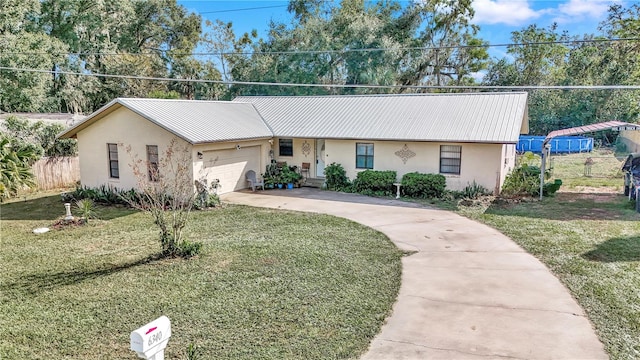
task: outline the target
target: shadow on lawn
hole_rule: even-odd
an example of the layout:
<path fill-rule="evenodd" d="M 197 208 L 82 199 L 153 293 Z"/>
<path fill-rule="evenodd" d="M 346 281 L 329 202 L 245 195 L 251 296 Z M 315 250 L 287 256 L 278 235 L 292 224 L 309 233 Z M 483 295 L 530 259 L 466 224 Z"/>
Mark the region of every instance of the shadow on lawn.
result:
<path fill-rule="evenodd" d="M 12 293 L 36 295 L 45 291 L 56 289 L 56 288 L 98 278 L 112 274 L 138 266 L 155 262 L 164 258 L 157 254 L 132 262 L 106 268 L 99 269 L 91 271 L 74 271 L 51 273 L 35 274 L 22 277 L 17 281 L 12 283 L 3 283 L 0 287 L 2 293 L 7 294 Z"/>
<path fill-rule="evenodd" d="M 633 204 L 626 199 L 623 195 L 606 193 L 559 193 L 554 197 L 545 199 L 541 202 L 535 201 L 512 204 L 499 203 L 493 204 L 486 209 L 485 213 L 490 214 L 516 216 L 554 220 L 606 220 L 639 221 L 640 215 L 633 210 Z"/>
<path fill-rule="evenodd" d="M 60 195 L 51 195 L 48 196 L 24 200 L 18 200 L 0 205 L 0 213 L 3 220 L 55 220 L 61 218 L 65 215 L 65 211 L 64 204 L 61 199 Z M 136 211 L 123 206 L 113 206 L 105 207 L 96 205 L 96 211 L 100 220 L 110 220 L 132 214 Z M 72 212 L 75 212 L 75 204 L 72 204 Z"/>
<path fill-rule="evenodd" d="M 596 248 L 583 254 L 582 257 L 588 260 L 602 262 L 623 262 L 640 261 L 640 236 L 633 236 L 629 237 L 613 238 L 597 245 Z"/>

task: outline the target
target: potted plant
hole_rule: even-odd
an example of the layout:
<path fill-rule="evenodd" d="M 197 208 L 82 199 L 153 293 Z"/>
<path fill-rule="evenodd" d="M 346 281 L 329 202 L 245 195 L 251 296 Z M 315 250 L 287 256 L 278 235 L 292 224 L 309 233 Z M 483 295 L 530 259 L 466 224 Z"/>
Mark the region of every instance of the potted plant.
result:
<path fill-rule="evenodd" d="M 278 189 L 282 189 L 284 185 L 284 183 L 283 174 L 281 173 L 275 177 L 275 182 L 277 185 Z"/>
<path fill-rule="evenodd" d="M 290 171 L 288 166 L 283 166 L 280 173 L 280 179 L 284 186 L 282 187 L 287 188 L 288 188 L 288 184 L 291 180 Z"/>
<path fill-rule="evenodd" d="M 294 186 L 299 188 L 301 183 L 302 177 L 303 176 L 299 173 L 297 172 L 292 172 L 292 176 L 293 184 Z"/>
<path fill-rule="evenodd" d="M 275 186 L 276 181 L 274 177 L 270 176 L 263 175 L 264 182 L 266 190 L 267 189 L 273 189 Z"/>

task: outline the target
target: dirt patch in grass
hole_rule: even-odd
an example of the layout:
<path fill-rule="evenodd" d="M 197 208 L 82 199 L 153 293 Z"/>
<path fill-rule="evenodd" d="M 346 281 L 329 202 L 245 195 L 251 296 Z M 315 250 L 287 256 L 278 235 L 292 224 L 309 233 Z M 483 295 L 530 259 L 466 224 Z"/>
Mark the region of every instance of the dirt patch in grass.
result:
<path fill-rule="evenodd" d="M 572 188 L 561 188 L 558 194 L 562 193 L 579 194 L 583 195 L 584 194 L 597 194 L 620 195 L 620 190 L 616 187 L 604 186 L 600 187 L 588 186 L 576 186 Z"/>
<path fill-rule="evenodd" d="M 633 209 L 632 204 L 622 194 L 602 193 L 565 193 L 558 193 L 552 198 L 545 198 L 542 202 L 532 198 L 524 199 L 497 199 L 487 207 L 484 208 L 486 213 L 534 218 L 540 218 L 565 221 L 578 220 L 638 220 L 638 215 Z M 466 211 L 462 206 L 459 211 Z"/>
<path fill-rule="evenodd" d="M 618 202 L 620 195 L 616 193 L 583 192 L 579 193 L 567 192 L 565 193 L 557 193 L 556 198 L 557 201 L 570 202 L 574 202 L 582 200 L 590 200 L 596 203 L 607 203 Z"/>

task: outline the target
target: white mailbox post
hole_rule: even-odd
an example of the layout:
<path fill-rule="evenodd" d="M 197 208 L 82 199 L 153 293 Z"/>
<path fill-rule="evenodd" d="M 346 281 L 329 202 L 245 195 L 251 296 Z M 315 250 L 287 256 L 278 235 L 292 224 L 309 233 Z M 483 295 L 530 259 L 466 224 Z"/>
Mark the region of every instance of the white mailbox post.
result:
<path fill-rule="evenodd" d="M 161 317 L 131 332 L 130 337 L 130 349 L 136 352 L 138 357 L 149 360 L 164 360 L 164 351 L 171 336 L 171 327 L 170 320 L 165 316 L 161 316 Z"/>

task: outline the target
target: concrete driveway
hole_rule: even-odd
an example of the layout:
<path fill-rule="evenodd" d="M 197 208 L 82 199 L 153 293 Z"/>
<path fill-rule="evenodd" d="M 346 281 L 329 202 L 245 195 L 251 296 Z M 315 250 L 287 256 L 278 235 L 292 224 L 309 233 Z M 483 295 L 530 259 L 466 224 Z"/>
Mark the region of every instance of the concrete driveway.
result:
<path fill-rule="evenodd" d="M 302 188 L 302 189 L 255 192 L 236 192 L 223 195 L 221 200 L 232 203 L 263 207 L 322 213 L 347 218 L 375 229 L 387 235 L 399 248 L 417 252 L 403 259 L 402 285 L 392 313 L 362 359 L 607 359 L 604 350 L 584 312 L 557 278 L 540 262 L 498 231 L 453 213 L 398 201 L 372 198 L 356 195 Z"/>

